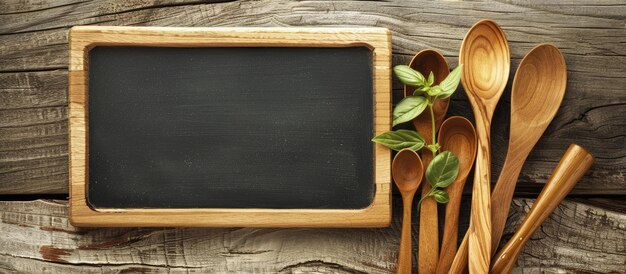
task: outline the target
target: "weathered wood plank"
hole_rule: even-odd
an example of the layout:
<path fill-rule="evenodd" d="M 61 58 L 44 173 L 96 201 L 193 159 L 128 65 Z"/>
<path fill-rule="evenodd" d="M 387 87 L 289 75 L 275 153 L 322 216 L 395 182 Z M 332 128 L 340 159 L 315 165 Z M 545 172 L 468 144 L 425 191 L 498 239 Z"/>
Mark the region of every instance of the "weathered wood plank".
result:
<path fill-rule="evenodd" d="M 492 2 L 396 1 L 382 2 L 334 1 L 317 2 L 309 1 L 239 1 L 216 4 L 193 1 L 131 1 L 110 0 L 77 2 L 48 9 L 49 3 L 37 1 L 26 1 L 29 5 L 46 7 L 24 9 L 17 13 L 0 14 L 0 20 L 7 23 L 0 25 L 0 33 L 5 43 L 0 47 L 2 54 L 16 59 L 2 60 L 1 70 L 39 70 L 49 66 L 62 67 L 67 65 L 67 58 L 32 60 L 30 50 L 25 50 L 24 46 L 34 48 L 65 44 L 67 40 L 65 33 L 70 26 L 91 24 L 118 25 L 196 26 L 364 26 L 389 27 L 394 33 L 394 46 L 398 54 L 411 55 L 418 50 L 427 47 L 439 48 L 446 56 L 457 56 L 460 43 L 468 28 L 479 19 L 487 17 L 498 21 L 504 28 L 511 43 L 517 46 L 511 47 L 513 58 L 520 58 L 535 44 L 543 42 L 555 42 L 567 54 L 592 57 L 609 56 L 621 59 L 626 51 L 622 45 L 626 38 L 624 26 L 626 7 L 623 3 L 606 1 L 600 5 L 595 1 L 588 0 L 573 4 L 547 3 L 540 1 L 522 1 L 510 3 Z M 2 9 L 11 10 L 16 8 L 9 1 Z M 67 52 L 54 50 L 54 55 L 66 56 Z"/>
<path fill-rule="evenodd" d="M 50 273 L 146 272 L 150 273 L 183 272 L 276 272 L 287 273 L 311 271 L 326 273 L 391 273 L 395 271 L 396 254 L 399 242 L 400 212 L 396 210 L 393 225 L 385 229 L 263 229 L 243 228 L 221 229 L 186 228 L 119 228 L 79 229 L 69 225 L 67 217 L 67 203 L 63 201 L 39 200 L 35 201 L 0 202 L 0 271 L 36 273 L 45 269 Z M 625 273 L 623 267 L 626 250 L 626 209 L 620 206 L 621 212 L 611 211 L 566 199 L 531 239 L 519 260 L 517 273 L 559 273 L 575 271 L 595 273 Z M 515 199 L 505 237 L 510 237 L 533 202 L 528 199 Z"/>
<path fill-rule="evenodd" d="M 568 90 L 561 110 L 523 169 L 519 185 L 522 192 L 537 193 L 541 183 L 546 180 L 558 158 L 570 143 L 577 143 L 589 149 L 598 158 L 595 166 L 574 190 L 574 194 L 626 194 L 626 158 L 623 147 L 626 142 L 626 70 L 622 65 L 626 60 L 626 5 L 620 1 L 582 1 L 564 4 L 559 1 L 463 2 L 401 1 L 377 2 L 339 1 L 320 2 L 308 1 L 242 1 L 214 4 L 197 1 L 48 1 L 21 0 L 0 3 L 0 64 L 0 145 L 0 193 L 67 193 L 66 120 L 66 103 L 67 31 L 70 26 L 82 24 L 186 26 L 370 26 L 389 27 L 393 32 L 394 64 L 406 63 L 414 52 L 427 47 L 437 48 L 445 54 L 452 65 L 456 67 L 458 49 L 465 32 L 477 20 L 484 17 L 495 19 L 502 25 L 510 40 L 514 68 L 528 50 L 539 42 L 552 42 L 564 51 L 568 68 Z M 506 150 L 510 85 L 495 113 L 493 132 L 493 176 L 497 178 Z M 471 116 L 471 111 L 462 91 L 456 93 L 450 113 Z M 396 82 L 395 89 L 396 99 L 400 93 Z"/>
<path fill-rule="evenodd" d="M 67 180 L 68 174 L 67 153 L 68 149 L 67 140 L 67 70 L 55 70 L 51 71 L 16 73 L 0 73 L 0 192 L 6 194 L 45 193 L 67 193 Z"/>

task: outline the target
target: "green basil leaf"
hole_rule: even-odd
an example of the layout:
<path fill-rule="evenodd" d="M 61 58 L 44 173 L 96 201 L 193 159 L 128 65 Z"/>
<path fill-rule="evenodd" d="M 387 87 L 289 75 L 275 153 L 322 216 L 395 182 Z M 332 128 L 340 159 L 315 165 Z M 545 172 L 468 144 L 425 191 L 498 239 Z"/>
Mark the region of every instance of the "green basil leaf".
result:
<path fill-rule="evenodd" d="M 456 90 L 460 81 L 461 77 L 462 69 L 463 65 L 461 64 L 453 70 L 439 85 L 439 87 L 443 90 L 440 95 L 439 93 L 439 98 L 444 99 L 450 97 Z"/>
<path fill-rule="evenodd" d="M 372 141 L 384 145 L 389 148 L 393 150 L 398 151 L 405 148 L 408 148 L 415 151 L 420 150 L 424 146 L 425 140 L 418 132 L 410 130 L 398 130 L 396 131 L 389 131 L 381 134 L 373 138 Z"/>
<path fill-rule="evenodd" d="M 457 157 L 453 153 L 448 151 L 444 151 L 436 156 L 430 163 L 426 171 L 426 175 L 427 179 L 432 186 L 438 188 L 444 188 L 450 185 L 456 178 L 458 174 L 459 162 Z"/>
<path fill-rule="evenodd" d="M 449 197 L 447 193 L 447 192 L 444 191 L 439 189 L 435 189 L 432 194 L 432 195 L 438 203 L 440 203 L 444 204 L 449 202 Z"/>
<path fill-rule="evenodd" d="M 425 78 L 422 74 L 406 65 L 398 65 L 393 68 L 394 73 L 399 80 L 406 85 L 418 87 L 416 86 L 424 86 L 425 82 Z"/>
<path fill-rule="evenodd" d="M 428 86 L 431 86 L 434 82 L 434 75 L 432 71 L 431 71 L 428 78 Z"/>
<path fill-rule="evenodd" d="M 443 89 L 439 86 L 438 85 L 430 88 L 427 93 L 431 96 L 438 96 L 442 94 L 443 93 Z"/>
<path fill-rule="evenodd" d="M 396 126 L 398 124 L 410 121 L 422 113 L 427 106 L 428 102 L 426 98 L 422 96 L 407 96 L 397 104 L 393 111 L 393 126 Z"/>

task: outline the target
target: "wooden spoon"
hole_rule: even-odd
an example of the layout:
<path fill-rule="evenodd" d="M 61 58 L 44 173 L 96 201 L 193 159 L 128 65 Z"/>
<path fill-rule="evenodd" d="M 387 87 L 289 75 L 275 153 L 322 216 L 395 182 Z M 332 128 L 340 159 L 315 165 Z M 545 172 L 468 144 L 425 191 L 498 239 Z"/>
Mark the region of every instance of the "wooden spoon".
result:
<path fill-rule="evenodd" d="M 418 257 L 418 273 L 427 274 L 435 273 L 439 250 L 437 203 L 432 199 L 427 199 L 422 202 L 420 211 Z M 438 84 L 449 75 L 449 67 L 444 57 L 436 50 L 427 49 L 421 51 L 416 54 L 409 64 L 410 67 L 415 69 L 427 77 L 432 71 L 435 76 L 434 84 Z M 414 127 L 424 138 L 427 145 L 433 142 L 432 124 L 430 112 L 427 110 L 413 120 Z M 444 100 L 437 100 L 433 108 L 435 119 L 435 128 L 439 128 L 445 117 L 449 104 L 449 99 Z M 425 169 L 432 159 L 432 153 L 426 150 L 422 150 L 421 154 Z M 405 96 L 412 95 L 415 88 L 405 86 Z M 430 184 L 424 183 L 422 189 L 422 195 L 425 195 L 430 189 Z"/>
<path fill-rule="evenodd" d="M 457 248 L 458 230 L 458 221 L 461 199 L 464 186 L 468 175 L 474 163 L 476 152 L 477 139 L 474 127 L 468 119 L 456 115 L 445 120 L 440 128 L 438 138 L 442 151 L 450 151 L 456 155 L 459 160 L 459 169 L 457 177 L 453 183 L 446 189 L 449 197 L 449 201 L 446 205 L 445 221 L 441 251 L 437 268 L 437 273 L 447 274 L 456 253 Z"/>
<path fill-rule="evenodd" d="M 410 149 L 403 149 L 397 153 L 392 162 L 392 176 L 395 183 L 401 194 L 403 202 L 403 218 L 400 248 L 398 259 L 397 273 L 411 273 L 412 264 L 411 221 L 412 202 L 415 194 L 421 182 L 424 172 L 422 162 L 420 158 L 416 152 Z"/>
<path fill-rule="evenodd" d="M 533 204 L 528 215 L 527 215 L 519 228 L 512 238 L 494 258 L 494 263 L 491 269 L 491 273 L 510 273 L 512 270 L 519 254 L 527 241 L 540 226 L 547 217 L 555 210 L 558 205 L 591 166 L 594 160 L 593 156 L 583 148 L 575 144 L 572 144 L 561 159 L 539 196 Z"/>
<path fill-rule="evenodd" d="M 492 206 L 492 249 L 494 254 L 498 246 L 506 223 L 516 183 L 523 164 L 532 149 L 555 116 L 561 104 L 566 90 L 567 74 L 565 61 L 563 56 L 556 46 L 545 44 L 541 44 L 532 49 L 524 58 L 518 68 L 513 83 L 511 98 L 511 115 L 509 145 L 504 165 L 493 191 Z"/>
<path fill-rule="evenodd" d="M 473 188 L 471 213 L 469 233 L 469 267 L 470 273 L 488 273 L 490 264 L 491 253 L 491 210 L 490 205 L 491 201 L 490 194 L 490 129 L 493 113 L 505 87 L 508 79 L 510 68 L 510 56 L 509 47 L 504 33 L 496 23 L 490 20 L 481 20 L 472 27 L 466 35 L 461 46 L 459 57 L 459 63 L 464 64 L 462 72 L 462 83 L 473 109 L 478 137 L 478 147 Z"/>
<path fill-rule="evenodd" d="M 548 44 L 541 44 L 530 51 L 521 62 L 518 68 L 513 82 L 511 98 L 511 111 L 510 134 L 507 155 L 502 170 L 492 193 L 492 253 L 494 253 L 499 243 L 505 225 L 516 183 L 523 164 L 532 149 L 556 114 L 564 96 L 566 85 L 566 66 L 563 56 L 557 48 Z M 459 273 L 464 269 L 467 258 L 467 236 L 463 241 L 456 256 L 451 273 Z"/>

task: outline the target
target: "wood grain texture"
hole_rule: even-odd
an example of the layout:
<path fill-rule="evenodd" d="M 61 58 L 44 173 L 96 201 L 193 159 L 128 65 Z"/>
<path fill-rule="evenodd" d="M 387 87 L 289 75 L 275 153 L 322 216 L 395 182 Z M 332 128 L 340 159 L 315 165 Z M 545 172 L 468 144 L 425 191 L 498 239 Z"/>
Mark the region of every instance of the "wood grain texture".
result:
<path fill-rule="evenodd" d="M 395 207 L 393 226 L 383 229 L 263 229 L 242 228 L 215 229 L 193 228 L 76 228 L 69 225 L 67 203 L 63 201 L 40 200 L 36 201 L 0 202 L 0 272 L 37 273 L 45 269 L 50 273 L 92 273 L 145 272 L 149 273 L 208 272 L 239 272 L 304 273 L 318 271 L 322 273 L 394 273 L 400 234 L 400 207 Z M 626 238 L 626 208 L 615 200 L 607 201 L 619 211 L 607 210 L 591 205 L 565 200 L 530 240 L 517 262 L 520 267 L 515 273 L 623 273 Z M 510 237 L 526 214 L 533 201 L 528 199 L 515 199 L 511 209 L 511 217 L 504 237 Z M 467 228 L 467 218 L 462 218 L 461 224 Z M 462 216 L 467 216 L 468 210 L 464 210 Z"/>
<path fill-rule="evenodd" d="M 67 47 L 69 26 L 90 24 L 113 25 L 193 26 L 373 26 L 391 28 L 393 35 L 394 64 L 406 64 L 415 52 L 428 47 L 439 49 L 446 56 L 452 68 L 456 66 L 458 50 L 464 34 L 471 25 L 481 18 L 493 18 L 504 28 L 510 41 L 513 67 L 517 65 L 526 52 L 539 43 L 551 42 L 563 51 L 568 65 L 568 90 L 562 107 L 524 166 L 517 189 L 517 193 L 538 194 L 551 171 L 550 167 L 569 143 L 580 143 L 598 157 L 594 167 L 573 190 L 572 194 L 626 194 L 626 157 L 621 151 L 626 138 L 626 111 L 626 79 L 623 65 L 626 61 L 625 38 L 626 6 L 619 1 L 601 1 L 588 0 L 565 3 L 558 1 L 518 1 L 500 2 L 412 1 L 364 2 L 342 1 L 241 1 L 218 3 L 199 1 L 147 1 L 129 2 L 116 0 L 100 1 L 24 1 L 0 2 L 0 73 L 0 130 L 11 134 L 0 134 L 0 193 L 67 193 L 67 142 L 61 141 L 67 131 L 66 91 L 68 60 Z M 496 110 L 492 132 L 492 175 L 495 180 L 501 168 L 506 150 L 509 106 L 501 103 Z M 451 115 L 471 116 L 471 108 L 460 90 L 452 99 Z M 23 108 L 5 108 L 5 102 L 18 102 L 24 91 L 47 100 L 35 102 L 23 101 Z M 29 146 L 17 150 L 13 148 L 18 136 L 28 133 Z M 396 82 L 394 92 L 399 99 L 402 87 Z M 509 86 L 500 101 L 509 102 Z"/>
<path fill-rule="evenodd" d="M 0 192 L 7 194 L 40 193 L 62 193 L 67 191 L 66 183 L 68 174 L 67 165 L 67 113 L 66 108 L 67 72 L 60 70 L 19 73 L 0 73 Z"/>

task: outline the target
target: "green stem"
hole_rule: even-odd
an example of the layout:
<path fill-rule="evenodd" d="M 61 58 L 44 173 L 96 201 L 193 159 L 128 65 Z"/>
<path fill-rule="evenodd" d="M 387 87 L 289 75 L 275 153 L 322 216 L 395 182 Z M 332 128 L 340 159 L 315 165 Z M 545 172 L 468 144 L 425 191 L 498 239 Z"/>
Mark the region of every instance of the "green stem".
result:
<path fill-rule="evenodd" d="M 421 205 L 422 201 L 432 196 L 432 194 L 437 188 L 434 187 L 430 189 L 426 194 L 422 196 L 418 203 L 417 207 L 418 211 L 421 207 Z"/>
<path fill-rule="evenodd" d="M 434 103 L 437 99 L 436 100 L 436 96 L 433 100 L 431 96 L 427 99 L 429 100 L 428 105 L 430 113 L 431 119 L 431 124 L 432 144 L 435 148 L 437 143 L 436 136 L 435 116 L 434 114 Z M 438 150 L 436 149 L 430 149 L 433 155 L 433 159 L 437 154 Z"/>
<path fill-rule="evenodd" d="M 417 205 L 417 210 L 418 212 L 417 211 L 418 215 L 421 208 L 421 204 L 424 199 L 426 196 L 423 196 L 419 201 Z"/>
<path fill-rule="evenodd" d="M 431 124 L 432 142 L 433 148 L 429 150 L 431 150 L 434 159 L 437 154 L 438 150 L 435 145 L 436 143 L 437 145 L 436 134 L 435 118 L 434 111 L 434 101 L 437 101 L 436 96 L 433 100 L 432 97 L 428 97 L 429 102 L 428 103 L 431 119 Z M 421 205 L 422 201 L 426 199 L 431 197 L 433 192 L 438 189 L 437 187 L 433 187 L 426 193 L 427 194 L 422 196 L 418 203 L 418 211 L 421 207 Z"/>

